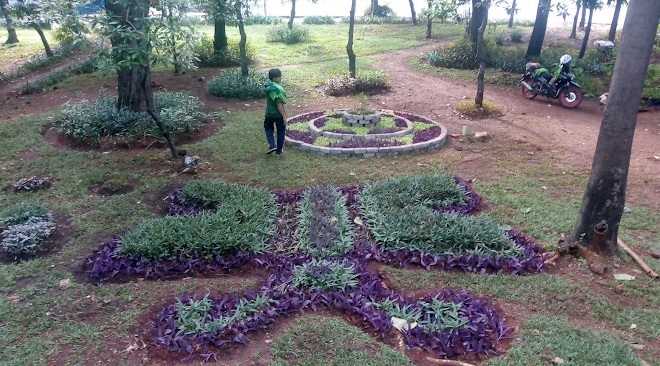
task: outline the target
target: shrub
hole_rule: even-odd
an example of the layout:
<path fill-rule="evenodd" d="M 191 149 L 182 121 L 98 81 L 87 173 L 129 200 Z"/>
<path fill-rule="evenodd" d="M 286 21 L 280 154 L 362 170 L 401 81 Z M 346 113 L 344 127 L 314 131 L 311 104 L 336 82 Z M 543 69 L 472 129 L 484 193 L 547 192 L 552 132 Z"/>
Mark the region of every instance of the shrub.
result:
<path fill-rule="evenodd" d="M 44 249 L 43 244 L 46 238 L 52 234 L 56 227 L 51 214 L 42 205 L 30 205 L 24 204 L 12 208 L 3 212 L 0 217 L 3 226 L 2 235 L 2 249 L 5 253 L 16 256 L 29 255 L 33 255 Z"/>
<path fill-rule="evenodd" d="M 365 17 L 369 17 L 371 16 L 379 18 L 395 16 L 395 14 L 392 8 L 391 8 L 387 5 L 377 5 L 377 6 L 373 12 L 372 11 L 372 7 L 371 5 L 365 9 L 364 14 Z"/>
<path fill-rule="evenodd" d="M 301 250 L 314 256 L 338 256 L 344 254 L 353 248 L 353 232 L 346 204 L 346 199 L 336 188 L 329 186 L 316 186 L 307 190 L 299 204 L 300 210 L 298 227 L 296 232 Z"/>
<path fill-rule="evenodd" d="M 363 16 L 354 20 L 355 24 L 409 24 L 411 21 L 411 19 L 406 17 L 394 17 L 396 16 L 379 17 Z M 347 17 L 341 17 L 341 23 L 349 24 L 351 18 Z M 422 19 L 421 17 L 418 19 Z"/>
<path fill-rule="evenodd" d="M 356 76 L 356 78 L 351 78 L 347 76 L 334 76 L 326 80 L 324 87 L 326 93 L 333 96 L 346 94 L 357 93 L 377 89 L 388 88 L 389 86 L 386 73 L 382 71 L 377 71 L 368 70 L 360 72 Z"/>
<path fill-rule="evenodd" d="M 505 31 L 501 31 L 503 32 L 497 34 L 495 37 L 495 41 L 496 45 L 500 46 L 504 44 L 505 38 Z"/>
<path fill-rule="evenodd" d="M 266 190 L 243 187 L 218 181 L 196 183 L 184 189 L 183 195 L 185 200 L 197 201 L 210 209 L 194 216 L 172 216 L 144 221 L 124 235 L 120 251 L 125 255 L 136 254 L 148 259 L 165 260 L 178 257 L 212 259 L 215 255 L 234 254 L 240 252 L 263 253 L 269 248 L 268 239 L 275 231 L 275 219 L 276 209 L 274 196 Z"/>
<path fill-rule="evenodd" d="M 202 66 L 222 67 L 231 66 L 236 66 L 240 65 L 240 53 L 239 40 L 229 39 L 227 48 L 219 53 L 215 52 L 212 38 L 205 35 L 203 35 L 195 46 L 194 51 L 198 58 L 197 65 Z M 246 45 L 246 54 L 249 61 L 253 60 L 256 54 L 254 47 L 248 42 Z"/>
<path fill-rule="evenodd" d="M 308 28 L 301 26 L 296 26 L 294 25 L 292 29 L 289 29 L 287 25 L 279 25 L 271 27 L 267 30 L 266 35 L 266 42 L 280 42 L 289 45 L 308 41 L 310 38 L 310 34 Z"/>
<path fill-rule="evenodd" d="M 273 25 L 282 23 L 282 18 L 275 16 L 253 15 L 244 18 L 244 25 Z M 238 22 L 235 17 L 228 17 L 226 20 L 226 24 L 229 26 L 238 27 Z"/>
<path fill-rule="evenodd" d="M 21 178 L 20 180 L 13 184 L 13 188 L 14 192 L 22 192 L 35 191 L 50 188 L 51 186 L 50 178 L 46 177 L 40 178 L 36 176 L 34 176 L 27 178 Z"/>
<path fill-rule="evenodd" d="M 99 144 L 101 137 L 118 137 L 130 142 L 144 138 L 160 137 L 161 133 L 152 118 L 145 112 L 134 112 L 127 109 L 116 109 L 116 97 L 104 95 L 98 97 L 90 103 L 86 99 L 79 102 L 67 102 L 58 118 L 53 123 L 65 136 L 79 143 Z M 156 105 L 163 123 L 168 127 L 172 135 L 190 132 L 200 127 L 207 115 L 201 111 L 201 103 L 198 98 L 191 95 L 179 92 L 163 92 L 155 94 Z"/>
<path fill-rule="evenodd" d="M 293 267 L 292 286 L 302 289 L 308 289 L 328 291 L 339 291 L 343 292 L 348 288 L 355 286 L 359 283 L 358 279 L 358 275 L 355 270 L 355 265 L 346 260 L 341 261 L 322 259 L 312 259 L 311 261 Z"/>
<path fill-rule="evenodd" d="M 439 50 L 433 50 L 428 53 L 428 57 L 432 65 L 439 67 L 461 69 L 473 69 L 478 66 L 475 56 L 476 54 L 476 49 L 470 41 L 463 39 L 458 40 L 458 41 L 450 43 L 446 48 Z"/>
<path fill-rule="evenodd" d="M 323 24 L 335 24 L 335 21 L 333 17 L 329 16 L 308 16 L 303 19 L 303 23 L 306 24 L 322 25 Z"/>
<path fill-rule="evenodd" d="M 264 86 L 268 79 L 266 75 L 262 73 L 258 73 L 250 72 L 247 77 L 243 77 L 240 70 L 234 69 L 222 72 L 220 75 L 214 77 L 209 81 L 207 86 L 209 94 L 220 97 L 244 99 L 251 99 L 264 97 L 265 93 Z"/>
<path fill-rule="evenodd" d="M 517 28 L 515 28 L 511 30 L 510 37 L 511 42 L 518 43 L 522 43 L 523 41 L 523 35 L 524 35 L 522 30 Z"/>
<path fill-rule="evenodd" d="M 462 115 L 470 117 L 482 117 L 497 116 L 502 115 L 501 107 L 494 103 L 489 101 L 484 101 L 481 108 L 477 107 L 476 103 L 471 99 L 467 100 L 461 100 L 456 107 L 457 112 L 458 112 Z"/>

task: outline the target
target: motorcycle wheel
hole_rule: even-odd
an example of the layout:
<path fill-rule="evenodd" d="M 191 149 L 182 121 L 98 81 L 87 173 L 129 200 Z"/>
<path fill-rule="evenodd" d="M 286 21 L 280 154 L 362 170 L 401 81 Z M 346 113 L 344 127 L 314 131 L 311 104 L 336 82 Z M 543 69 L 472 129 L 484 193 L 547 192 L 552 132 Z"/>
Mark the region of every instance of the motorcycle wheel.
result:
<path fill-rule="evenodd" d="M 534 99 L 538 94 L 533 91 L 537 91 L 541 88 L 540 87 L 539 83 L 534 81 L 534 79 L 530 77 L 529 77 L 523 80 L 531 86 L 532 86 L 533 90 L 528 90 L 523 84 L 522 89 L 522 95 L 527 99 Z"/>
<path fill-rule="evenodd" d="M 582 100 L 582 94 L 581 89 L 573 85 L 571 85 L 566 88 L 560 91 L 559 96 L 559 100 L 563 107 L 569 108 L 573 108 L 578 107 Z"/>

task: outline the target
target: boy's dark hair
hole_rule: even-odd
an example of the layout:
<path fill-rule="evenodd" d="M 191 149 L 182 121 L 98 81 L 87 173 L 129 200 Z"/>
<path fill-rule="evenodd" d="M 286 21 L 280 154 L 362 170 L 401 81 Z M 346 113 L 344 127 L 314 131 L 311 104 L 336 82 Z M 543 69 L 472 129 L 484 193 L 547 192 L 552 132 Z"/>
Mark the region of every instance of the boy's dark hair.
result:
<path fill-rule="evenodd" d="M 282 75 L 281 71 L 279 69 L 275 68 L 271 69 L 270 69 L 268 73 L 268 76 L 271 81 L 278 77 L 281 77 Z"/>

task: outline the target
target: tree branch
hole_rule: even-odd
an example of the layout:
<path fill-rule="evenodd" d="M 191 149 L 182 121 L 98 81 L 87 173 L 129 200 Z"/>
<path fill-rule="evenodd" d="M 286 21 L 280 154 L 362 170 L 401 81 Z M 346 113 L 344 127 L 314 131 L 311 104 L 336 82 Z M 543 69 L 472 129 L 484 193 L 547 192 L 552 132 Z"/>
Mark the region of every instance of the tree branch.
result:
<path fill-rule="evenodd" d="M 645 272 L 647 274 L 654 279 L 660 278 L 660 275 L 654 271 L 630 248 L 620 239 L 617 239 L 617 242 L 620 247 L 636 261 Z"/>

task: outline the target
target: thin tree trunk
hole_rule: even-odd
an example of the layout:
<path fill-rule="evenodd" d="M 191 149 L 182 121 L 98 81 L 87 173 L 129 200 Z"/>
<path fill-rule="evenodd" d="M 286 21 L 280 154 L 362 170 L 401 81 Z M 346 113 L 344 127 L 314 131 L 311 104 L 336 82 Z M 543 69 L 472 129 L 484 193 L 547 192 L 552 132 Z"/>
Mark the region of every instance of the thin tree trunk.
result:
<path fill-rule="evenodd" d="M 30 26 L 35 29 L 39 36 L 43 44 L 47 57 L 53 57 L 54 55 L 43 32 L 40 26 L 35 23 L 31 23 Z"/>
<path fill-rule="evenodd" d="M 247 36 L 245 31 L 243 18 L 242 11 L 242 5 L 240 1 L 236 1 L 236 17 L 237 17 L 240 36 L 239 46 L 240 56 L 241 69 L 241 73 L 243 77 L 247 77 L 249 73 L 248 67 L 248 63 L 246 51 Z"/>
<path fill-rule="evenodd" d="M 177 74 L 181 72 L 181 65 L 178 61 L 178 54 L 176 38 L 172 32 L 171 37 L 172 53 L 174 69 L 174 73 Z M 167 12 L 167 18 L 170 27 L 173 27 L 174 23 L 172 8 L 172 4 L 168 2 L 167 7 L 168 11 Z"/>
<path fill-rule="evenodd" d="M 609 255 L 616 253 L 618 230 L 625 204 L 627 181 L 631 152 L 637 117 L 637 111 L 647 71 L 660 17 L 660 3 L 656 0 L 631 0 L 627 12 L 620 46 L 614 69 L 608 100 L 601 125 L 591 171 L 583 198 L 579 215 L 571 235 L 567 239 L 568 244 L 577 242 L 602 254 Z M 592 245 L 599 234 L 603 237 L 602 246 Z"/>
<path fill-rule="evenodd" d="M 7 5 L 6 0 L 0 0 L 0 9 L 4 16 L 6 22 L 6 26 L 8 34 L 8 37 L 4 44 L 12 44 L 19 43 L 13 21 L 7 10 L 6 5 Z"/>
<path fill-rule="evenodd" d="M 511 7 L 511 11 L 508 24 L 508 28 L 513 28 L 514 17 L 516 9 L 516 0 L 513 0 Z"/>
<path fill-rule="evenodd" d="M 288 24 L 288 28 L 292 30 L 295 16 L 295 14 L 296 0 L 291 0 L 292 5 L 291 10 L 290 16 Z"/>
<path fill-rule="evenodd" d="M 177 150 L 172 137 L 168 128 L 162 120 L 155 105 L 155 99 L 153 93 L 153 89 L 150 87 L 151 83 L 149 66 L 148 64 L 142 66 L 147 68 L 143 74 L 143 78 L 141 83 L 142 89 L 144 92 L 145 108 L 147 112 L 153 119 L 162 135 L 166 140 L 171 153 L 172 158 L 177 158 L 178 155 Z"/>
<path fill-rule="evenodd" d="M 349 74 L 351 78 L 356 78 L 356 56 L 353 50 L 353 42 L 354 28 L 355 18 L 356 0 L 352 0 L 351 5 L 349 27 L 349 36 L 347 46 L 347 52 L 349 60 Z"/>
<path fill-rule="evenodd" d="M 569 38 L 574 39 L 576 39 L 577 33 L 577 28 L 580 11 L 582 3 L 582 0 L 578 0 L 577 2 L 576 0 L 577 8 L 576 12 L 575 14 L 571 33 L 569 37 Z"/>
<path fill-rule="evenodd" d="M 214 27 L 214 53 L 217 54 L 227 49 L 228 43 L 226 32 L 225 10 L 226 8 L 226 0 L 216 0 L 215 8 Z"/>
<path fill-rule="evenodd" d="M 617 27 L 621 9 L 623 2 L 623 0 L 617 0 L 614 13 L 613 18 L 609 32 L 608 39 L 608 40 L 613 42 L 615 40 Z"/>
<path fill-rule="evenodd" d="M 595 4 L 590 4 L 591 6 L 589 10 L 589 16 L 587 25 L 580 52 L 578 58 L 578 59 L 582 59 L 584 56 L 586 52 L 587 47 L 589 40 L 592 24 L 593 15 Z"/>
<path fill-rule="evenodd" d="M 415 10 L 413 0 L 409 0 L 409 3 L 411 11 L 411 15 L 412 25 L 417 25 L 417 19 Z"/>
<path fill-rule="evenodd" d="M 427 23 L 426 38 L 431 40 L 432 36 L 432 25 L 431 8 L 433 4 L 431 0 L 430 0 L 426 3 L 428 4 L 427 17 Z"/>
<path fill-rule="evenodd" d="M 267 16 L 267 0 L 263 0 L 264 14 L 264 16 Z"/>
<path fill-rule="evenodd" d="M 579 29 L 582 30 L 583 30 L 585 26 L 586 16 L 587 4 L 589 0 L 583 0 L 582 3 L 582 8 L 581 17 L 579 25 Z"/>
<path fill-rule="evenodd" d="M 476 107 L 483 108 L 484 90 L 484 80 L 486 65 L 486 60 L 484 48 L 484 41 L 483 37 L 488 20 L 488 8 L 485 6 L 481 6 L 484 8 L 482 22 L 478 30 L 477 49 L 477 57 L 480 63 L 477 82 L 477 94 L 475 100 Z"/>
<path fill-rule="evenodd" d="M 470 20 L 468 31 L 468 37 L 471 42 L 476 44 L 478 39 L 478 30 L 481 25 L 481 21 L 483 18 L 483 14 L 486 9 L 481 3 L 481 0 L 472 0 L 472 14 Z"/>
<path fill-rule="evenodd" d="M 546 31 L 550 7 L 551 5 L 551 0 L 539 0 L 534 28 L 533 29 L 526 54 L 527 57 L 540 56 Z"/>

